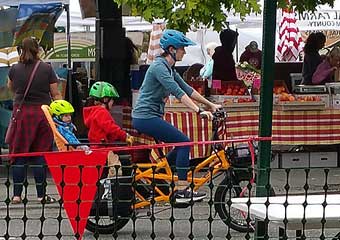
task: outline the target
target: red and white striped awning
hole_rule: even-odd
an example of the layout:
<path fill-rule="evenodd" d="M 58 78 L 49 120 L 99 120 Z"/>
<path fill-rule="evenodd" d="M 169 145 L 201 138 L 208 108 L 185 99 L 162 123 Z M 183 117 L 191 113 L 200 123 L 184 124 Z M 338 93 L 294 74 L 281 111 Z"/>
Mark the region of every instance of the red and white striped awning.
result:
<path fill-rule="evenodd" d="M 152 31 L 150 35 L 150 39 L 147 57 L 147 64 L 149 64 L 154 61 L 154 59 L 158 56 L 163 53 L 163 51 L 160 47 L 159 42 L 160 44 L 160 39 L 162 35 L 162 33 L 165 28 L 165 24 L 163 23 L 155 23 L 154 22 Z"/>
<path fill-rule="evenodd" d="M 0 49 L 0 67 L 7 67 L 12 66 L 12 65 L 17 63 L 19 59 L 19 55 L 17 51 L 16 47 L 11 47 L 7 48 L 4 48 Z"/>
<path fill-rule="evenodd" d="M 279 26 L 279 42 L 277 48 L 277 52 L 276 57 L 278 61 L 290 62 L 297 61 L 300 53 L 303 49 L 304 43 L 298 28 L 296 24 L 296 20 L 294 12 L 292 10 L 284 9 L 282 12 L 282 17 Z"/>

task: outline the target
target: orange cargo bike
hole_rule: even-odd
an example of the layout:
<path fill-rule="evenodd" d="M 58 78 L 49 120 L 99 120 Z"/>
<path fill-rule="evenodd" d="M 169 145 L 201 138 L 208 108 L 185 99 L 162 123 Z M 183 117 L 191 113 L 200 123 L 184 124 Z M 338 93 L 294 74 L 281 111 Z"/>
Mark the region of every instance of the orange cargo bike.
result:
<path fill-rule="evenodd" d="M 157 204 L 166 203 L 170 203 L 170 208 L 183 208 L 191 206 L 195 202 L 185 203 L 176 203 L 171 199 L 171 195 L 175 188 L 175 184 L 178 179 L 174 172 L 174 168 L 170 166 L 164 154 L 159 150 L 161 157 L 159 157 L 156 163 L 139 163 L 130 165 L 129 163 L 122 164 L 122 175 L 117 174 L 111 178 L 104 177 L 100 180 L 100 184 L 87 224 L 86 228 L 90 231 L 102 234 L 114 234 L 125 226 L 131 218 L 136 219 L 142 215 L 141 212 L 145 212 L 149 215 L 153 212 L 152 208 Z M 217 213 L 223 222 L 231 228 L 237 231 L 244 232 L 250 232 L 254 230 L 254 221 L 250 219 L 245 213 L 231 208 L 231 198 L 238 197 L 249 197 L 250 189 L 254 189 L 249 184 L 253 185 L 255 177 L 254 166 L 256 158 L 256 150 L 253 142 L 260 139 L 248 139 L 243 141 L 248 144 L 241 146 L 234 147 L 242 141 L 216 141 L 211 144 L 211 154 L 205 158 L 191 160 L 192 165 L 188 174 L 188 181 L 190 182 L 191 190 L 195 191 L 217 179 L 222 179 L 218 185 L 214 194 L 214 200 L 213 204 Z M 218 132 L 225 127 L 225 123 L 227 116 L 225 111 L 219 110 L 213 114 L 213 140 L 218 140 Z M 42 108 L 47 116 L 49 110 Z M 121 166 L 115 166 L 116 173 Z M 55 126 L 52 126 L 52 131 L 56 131 Z M 68 145 L 66 141 L 61 141 L 66 145 Z M 53 121 L 49 123 L 53 125 Z M 150 211 L 146 210 L 150 207 Z"/>

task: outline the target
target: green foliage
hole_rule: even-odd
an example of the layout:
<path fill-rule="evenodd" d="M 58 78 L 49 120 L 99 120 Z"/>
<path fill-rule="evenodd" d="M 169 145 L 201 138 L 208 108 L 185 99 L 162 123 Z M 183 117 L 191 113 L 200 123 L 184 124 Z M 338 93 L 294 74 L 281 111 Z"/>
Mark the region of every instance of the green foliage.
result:
<path fill-rule="evenodd" d="M 154 19 L 163 19 L 167 20 L 167 27 L 186 32 L 192 25 L 197 27 L 202 24 L 208 27 L 213 27 L 214 30 L 219 31 L 224 28 L 229 19 L 225 12 L 230 12 L 235 15 L 239 14 L 240 18 L 242 19 L 251 13 L 259 14 L 261 10 L 257 0 L 112 0 L 120 6 L 125 4 L 131 7 L 133 15 L 141 15 L 146 21 L 153 22 Z M 278 0 L 278 7 L 284 8 L 287 7 L 294 7 L 297 11 L 301 12 L 306 10 L 310 11 L 314 11 L 317 5 L 322 4 L 328 4 L 333 6 L 335 0 L 291 0 L 291 5 L 287 6 L 287 0 Z"/>

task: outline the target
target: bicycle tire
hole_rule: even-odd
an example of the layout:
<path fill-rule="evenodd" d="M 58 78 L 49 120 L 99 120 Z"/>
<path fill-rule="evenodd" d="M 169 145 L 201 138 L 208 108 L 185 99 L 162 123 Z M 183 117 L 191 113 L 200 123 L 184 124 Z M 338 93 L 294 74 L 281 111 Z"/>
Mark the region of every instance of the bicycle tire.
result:
<path fill-rule="evenodd" d="M 99 216 L 98 223 L 95 218 L 91 218 L 87 220 L 86 229 L 94 233 L 96 232 L 100 234 L 115 234 L 121 229 L 129 222 L 130 218 L 126 217 L 122 218 L 118 218 L 116 221 L 109 219 L 105 219 L 110 222 L 106 224 L 100 224 L 103 219 L 104 218 L 108 218 L 108 216 Z"/>
<path fill-rule="evenodd" d="M 96 199 L 100 200 L 97 204 L 95 201 L 93 208 L 91 210 L 90 215 L 87 221 L 86 229 L 94 233 L 105 234 L 115 234 L 127 224 L 131 218 L 132 210 L 131 204 L 132 194 L 130 182 L 132 178 L 129 176 L 122 176 L 110 181 L 112 192 L 118 193 L 115 195 L 117 202 L 113 202 L 112 209 L 116 214 L 109 216 L 109 210 L 107 204 L 108 199 L 102 200 L 102 196 L 104 192 L 104 188 L 101 184 L 97 190 L 97 194 Z"/>
<path fill-rule="evenodd" d="M 235 197 L 239 197 L 242 191 L 241 184 L 243 182 L 248 185 L 249 179 L 245 175 L 241 175 L 236 178 L 235 176 L 226 176 L 217 187 L 214 197 L 214 203 L 215 209 L 219 216 L 222 221 L 233 230 L 244 233 L 249 232 L 254 232 L 255 226 L 255 221 L 247 216 L 240 216 L 244 218 L 244 220 L 239 217 L 235 217 L 236 214 L 241 214 L 241 211 L 232 208 L 227 205 L 232 203 L 229 200 L 229 195 L 231 198 Z M 271 196 L 276 195 L 274 191 L 271 187 L 270 194 Z M 231 191 L 229 188 L 231 180 L 232 182 L 232 186 Z M 233 211 L 229 215 L 229 209 Z"/>

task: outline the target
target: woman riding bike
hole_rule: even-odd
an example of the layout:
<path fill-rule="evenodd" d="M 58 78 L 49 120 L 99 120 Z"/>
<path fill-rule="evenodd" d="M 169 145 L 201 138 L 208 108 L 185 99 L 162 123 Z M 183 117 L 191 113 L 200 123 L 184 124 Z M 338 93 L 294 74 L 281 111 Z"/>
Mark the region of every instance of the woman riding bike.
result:
<path fill-rule="evenodd" d="M 164 52 L 161 56 L 157 57 L 147 70 L 143 83 L 140 89 L 140 94 L 135 107 L 132 112 L 132 121 L 133 127 L 141 133 L 151 136 L 157 140 L 164 142 L 190 142 L 190 139 L 179 130 L 163 119 L 165 103 L 171 93 L 186 106 L 199 114 L 205 115 L 212 120 L 212 113 L 201 108 L 194 103 L 192 99 L 204 104 L 214 113 L 222 105 L 217 105 L 207 100 L 185 82 L 174 68 L 176 61 L 181 61 L 185 53 L 184 47 L 196 45 L 182 33 L 175 30 L 165 30 L 160 40 L 160 45 Z M 200 201 L 205 197 L 205 193 L 193 192 L 188 188 L 187 175 L 187 169 L 189 165 L 189 158 L 190 146 L 184 146 L 182 147 L 175 147 L 172 151 L 168 153 L 167 158 L 170 164 L 175 163 L 179 180 L 177 188 L 173 195 L 173 201 L 184 203 L 191 201 Z"/>

